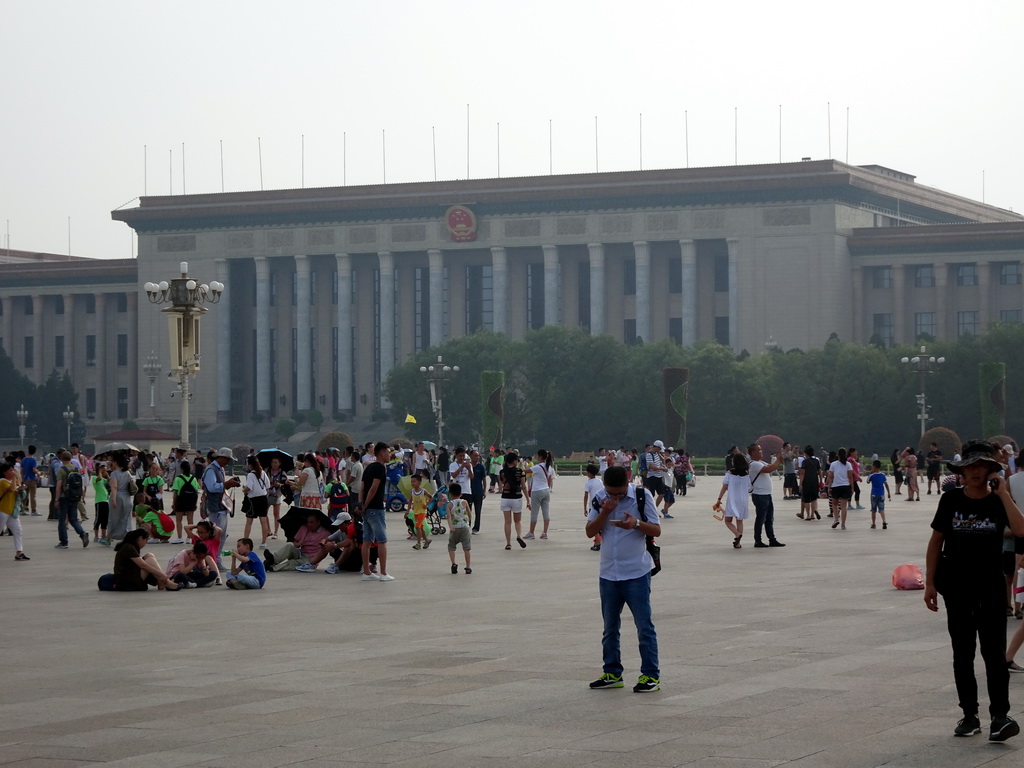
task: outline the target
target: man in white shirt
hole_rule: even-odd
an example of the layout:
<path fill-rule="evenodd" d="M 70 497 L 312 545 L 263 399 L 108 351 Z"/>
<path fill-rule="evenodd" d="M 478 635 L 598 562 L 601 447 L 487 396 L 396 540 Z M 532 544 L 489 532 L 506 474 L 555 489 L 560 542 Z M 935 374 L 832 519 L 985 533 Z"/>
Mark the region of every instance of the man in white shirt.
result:
<path fill-rule="evenodd" d="M 665 482 L 666 466 L 663 452 L 665 447 L 663 441 L 657 439 L 652 445 L 651 449 L 646 455 L 647 475 L 644 481 L 644 485 L 656 499 L 656 506 L 660 505 L 665 493 Z"/>
<path fill-rule="evenodd" d="M 755 511 L 755 523 L 754 528 L 755 548 L 782 547 L 786 545 L 776 539 L 774 531 L 774 511 L 771 474 L 779 467 L 783 460 L 782 456 L 771 456 L 772 463 L 764 462 L 762 448 L 756 444 L 752 444 L 747 448 L 751 458 L 749 473 L 751 480 L 751 494 Z M 762 529 L 767 536 L 768 544 L 762 541 Z"/>
<path fill-rule="evenodd" d="M 471 462 L 464 446 L 460 445 L 455 448 L 454 458 L 448 469 L 450 479 L 448 484 L 457 483 L 464 489 L 469 489 L 472 470 Z"/>

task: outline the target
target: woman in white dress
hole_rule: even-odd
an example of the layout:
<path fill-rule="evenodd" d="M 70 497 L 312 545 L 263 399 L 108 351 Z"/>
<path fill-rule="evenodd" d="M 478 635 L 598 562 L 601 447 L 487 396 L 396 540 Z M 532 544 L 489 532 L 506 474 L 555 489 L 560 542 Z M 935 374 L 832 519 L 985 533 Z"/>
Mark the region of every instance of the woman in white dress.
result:
<path fill-rule="evenodd" d="M 737 452 L 732 458 L 731 466 L 724 476 L 718 499 L 719 504 L 723 497 L 727 494 L 726 506 L 724 512 L 724 524 L 734 535 L 733 548 L 740 549 L 743 532 L 743 521 L 749 517 L 749 499 L 751 482 L 749 476 L 749 464 L 747 458 L 741 453 Z"/>

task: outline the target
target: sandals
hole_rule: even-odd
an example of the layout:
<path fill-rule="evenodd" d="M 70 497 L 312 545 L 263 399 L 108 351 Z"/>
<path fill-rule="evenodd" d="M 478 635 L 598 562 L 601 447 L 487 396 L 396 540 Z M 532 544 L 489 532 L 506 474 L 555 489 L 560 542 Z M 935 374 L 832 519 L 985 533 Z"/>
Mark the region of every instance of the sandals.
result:
<path fill-rule="evenodd" d="M 734 537 L 733 548 L 738 549 L 742 548 L 742 545 L 740 543 L 741 537 L 742 539 L 742 533 L 741 535 Z"/>
<path fill-rule="evenodd" d="M 505 546 L 505 550 L 511 550 L 511 546 L 512 545 L 508 544 Z"/>
<path fill-rule="evenodd" d="M 838 527 L 840 524 L 840 522 L 837 518 L 833 523 L 831 527 L 834 529 Z"/>

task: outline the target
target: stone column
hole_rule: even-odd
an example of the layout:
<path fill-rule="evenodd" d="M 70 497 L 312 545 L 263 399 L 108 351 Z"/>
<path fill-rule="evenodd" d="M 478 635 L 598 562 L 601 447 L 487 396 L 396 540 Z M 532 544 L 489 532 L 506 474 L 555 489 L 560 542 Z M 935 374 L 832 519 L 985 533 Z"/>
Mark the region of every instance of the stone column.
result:
<path fill-rule="evenodd" d="M 680 240 L 681 262 L 681 316 L 682 336 L 681 341 L 683 346 L 690 346 L 696 343 L 698 336 L 698 293 L 696 253 L 694 240 Z"/>
<path fill-rule="evenodd" d="M 989 324 L 992 320 L 991 303 L 991 287 L 992 285 L 991 274 L 993 266 L 991 262 L 978 262 L 976 266 L 978 277 L 978 292 L 979 300 L 978 305 L 979 313 L 978 317 L 979 321 L 979 333 L 984 333 L 987 329 Z"/>
<path fill-rule="evenodd" d="M 74 321 L 74 294 L 64 294 L 62 297 L 64 305 L 64 321 L 63 325 L 65 354 L 65 369 L 69 371 L 74 379 L 76 369 L 75 360 L 75 335 L 76 329 Z M 131 321 L 137 325 L 137 316 Z"/>
<path fill-rule="evenodd" d="M 311 356 L 310 267 L 307 255 L 298 255 L 294 256 L 296 264 L 296 341 L 297 347 L 296 354 L 297 366 L 295 411 L 308 411 L 312 408 L 311 395 L 311 379 L 312 375 Z"/>
<path fill-rule="evenodd" d="M 378 252 L 380 283 L 379 299 L 380 303 L 380 367 L 379 378 L 382 387 L 395 361 L 395 320 L 394 259 L 392 253 L 387 251 Z M 381 390 L 379 396 L 381 405 L 385 405 L 387 401 Z M 431 317 L 433 325 L 433 306 Z M 430 299 L 433 305 L 433 294 Z"/>
<path fill-rule="evenodd" d="M 429 346 L 435 346 L 443 343 L 443 313 L 444 309 L 443 294 L 443 271 L 444 263 L 442 250 L 437 249 L 429 249 L 428 253 L 429 273 L 428 288 L 429 298 Z"/>
<path fill-rule="evenodd" d="M 96 293 L 95 299 L 96 372 L 96 422 L 103 422 L 107 420 L 108 414 L 107 406 L 112 394 L 116 398 L 116 387 L 109 386 L 114 378 L 111 374 L 114 369 L 109 363 L 106 350 L 107 346 L 106 295 L 102 293 Z"/>
<path fill-rule="evenodd" d="M 256 366 L 255 397 L 256 412 L 261 416 L 268 417 L 272 411 L 271 396 L 271 377 L 274 361 L 269 360 L 270 350 L 269 340 L 270 324 L 270 267 L 268 257 L 257 255 L 254 259 L 255 271 L 255 296 L 254 319 L 256 335 L 255 366 Z"/>
<path fill-rule="evenodd" d="M 905 269 L 901 266 L 897 265 L 892 268 L 892 293 L 893 301 L 892 305 L 893 315 L 893 345 L 904 343 L 907 339 L 906 296 Z M 910 339 L 911 343 L 917 340 Z"/>
<path fill-rule="evenodd" d="M 126 292 L 128 351 L 129 386 L 128 391 L 129 400 L 128 405 L 129 417 L 137 419 L 139 415 L 139 393 L 145 386 L 144 390 L 148 396 L 148 382 L 140 366 L 139 355 L 138 294 L 135 290 Z M 67 359 L 68 344 L 66 335 L 65 340 L 65 355 Z M 65 316 L 69 307 L 65 302 Z M 147 399 L 147 417 L 149 412 Z"/>
<path fill-rule="evenodd" d="M 0 298 L 3 303 L 3 316 L 2 333 L 3 347 L 8 356 L 14 359 L 13 321 L 14 307 L 14 296 L 8 296 Z"/>
<path fill-rule="evenodd" d="M 337 269 L 337 291 L 338 295 L 337 312 L 338 342 L 338 387 L 337 398 L 339 411 L 349 413 L 354 411 L 353 394 L 353 367 L 352 320 L 352 267 L 350 254 L 345 253 L 335 254 Z"/>
<path fill-rule="evenodd" d="M 956 339 L 955 317 L 948 317 L 948 267 L 947 263 L 937 263 L 934 265 L 935 295 L 936 321 L 936 340 Z"/>
<path fill-rule="evenodd" d="M 506 249 L 501 246 L 491 247 L 492 265 L 493 323 L 493 332 L 507 334 L 507 260 Z"/>
<path fill-rule="evenodd" d="M 36 384 L 44 384 L 46 376 L 45 371 L 49 368 L 46 364 L 46 345 L 43 336 L 43 314 L 45 310 L 44 296 L 34 294 L 31 298 L 33 307 L 32 329 L 34 349 L 33 370 L 30 375 Z"/>
<path fill-rule="evenodd" d="M 216 326 L 215 335 L 217 342 L 216 359 L 215 363 L 216 377 L 217 422 L 230 421 L 231 399 L 232 346 L 230 315 L 231 293 L 234 287 L 230 285 L 227 258 L 215 258 L 214 263 L 216 279 L 227 286 L 220 300 L 214 309 Z M 245 357 L 248 351 L 243 346 L 242 350 L 236 347 L 235 352 Z"/>
<path fill-rule="evenodd" d="M 855 266 L 852 270 L 852 319 L 853 323 L 852 340 L 853 344 L 863 344 L 864 319 L 863 306 L 865 271 L 863 267 Z"/>
<path fill-rule="evenodd" d="M 647 241 L 638 241 L 633 243 L 635 263 L 635 301 L 636 335 L 646 343 L 651 343 L 651 283 L 649 245 Z"/>
<path fill-rule="evenodd" d="M 560 321 L 559 292 L 559 257 L 557 245 L 543 245 L 544 265 L 544 325 L 557 325 Z"/>
<path fill-rule="evenodd" d="M 739 243 L 737 239 L 729 238 L 727 242 L 728 256 L 728 276 L 729 280 L 728 293 L 729 319 L 729 342 L 734 351 L 738 343 L 738 251 Z"/>
<path fill-rule="evenodd" d="M 605 273 L 605 259 L 602 243 L 590 243 L 588 246 L 590 266 L 590 333 L 595 336 L 605 332 L 604 321 Z"/>

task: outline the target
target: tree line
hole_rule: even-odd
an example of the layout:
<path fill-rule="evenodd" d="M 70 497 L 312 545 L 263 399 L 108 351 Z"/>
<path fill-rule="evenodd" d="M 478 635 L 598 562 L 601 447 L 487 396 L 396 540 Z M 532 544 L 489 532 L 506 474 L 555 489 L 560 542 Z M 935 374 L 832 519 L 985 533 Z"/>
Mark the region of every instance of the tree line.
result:
<path fill-rule="evenodd" d="M 719 455 L 732 444 L 745 444 L 763 434 L 776 434 L 794 443 L 828 447 L 844 445 L 887 455 L 895 446 L 916 444 L 920 431 L 916 396 L 920 390 L 920 378 L 901 358 L 918 355 L 918 347 L 859 346 L 833 337 L 820 350 L 775 350 L 739 353 L 709 340 L 684 348 L 668 340 L 647 344 L 626 345 L 609 336 L 592 336 L 582 329 L 550 326 L 528 332 L 522 341 L 484 331 L 426 350 L 390 372 L 383 387 L 394 419 L 412 439 L 436 439 L 437 431 L 426 382 L 419 369 L 443 355 L 446 363 L 460 366 L 460 373 L 444 387 L 445 442 L 478 442 L 481 434 L 481 373 L 500 370 L 505 374 L 504 431 L 506 445 L 547 447 L 559 454 L 605 446 L 638 447 L 655 438 L 676 439 L 664 433 L 662 368 L 673 366 L 689 368 L 687 448 L 694 455 Z M 932 426 L 945 426 L 965 437 L 990 437 L 981 433 L 981 399 L 978 363 L 1005 362 L 1007 375 L 1006 435 L 1024 435 L 1024 416 L 1013 394 L 1017 382 L 1024 382 L 1024 324 L 997 324 L 981 335 L 927 344 L 928 355 L 947 359 L 925 382 Z M 406 414 L 413 414 L 417 424 L 404 424 Z"/>
<path fill-rule="evenodd" d="M 77 415 L 71 430 L 72 440 L 82 441 L 84 437 L 84 426 L 81 421 L 82 414 L 78 411 L 78 397 L 70 377 L 66 371 L 62 374 L 53 370 L 42 385 L 36 385 L 17 370 L 13 362 L 4 349 L 0 348 L 0 381 L 3 387 L 3 395 L 0 399 L 0 436 L 10 439 L 18 437 L 20 422 L 16 414 L 23 405 L 29 416 L 26 422 L 26 442 L 39 444 L 40 448 L 54 448 L 65 444 L 67 436 L 67 424 L 62 415 L 68 406 Z"/>

